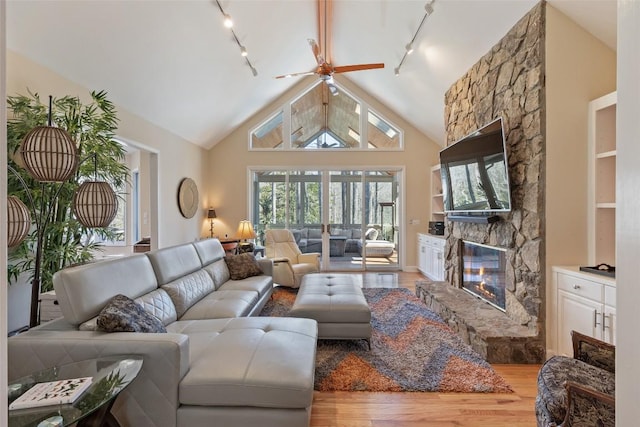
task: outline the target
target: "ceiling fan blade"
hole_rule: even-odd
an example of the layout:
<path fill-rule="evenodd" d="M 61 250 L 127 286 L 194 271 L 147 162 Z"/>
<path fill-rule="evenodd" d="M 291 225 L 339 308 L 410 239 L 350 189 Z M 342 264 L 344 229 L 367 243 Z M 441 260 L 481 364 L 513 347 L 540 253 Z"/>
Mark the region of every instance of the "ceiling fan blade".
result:
<path fill-rule="evenodd" d="M 311 47 L 315 58 L 319 66 L 323 65 L 326 61 L 322 55 L 320 48 L 316 42 L 316 41 L 312 39 L 308 39 L 309 44 Z"/>
<path fill-rule="evenodd" d="M 276 76 L 274 78 L 278 79 L 285 78 L 297 77 L 301 76 L 312 75 L 316 73 L 315 71 L 309 71 L 307 72 L 303 72 L 288 74 Z"/>
<path fill-rule="evenodd" d="M 371 64 L 361 64 L 355 65 L 339 66 L 335 66 L 333 69 L 335 73 L 341 73 L 355 71 L 384 68 L 384 63 L 373 63 Z"/>

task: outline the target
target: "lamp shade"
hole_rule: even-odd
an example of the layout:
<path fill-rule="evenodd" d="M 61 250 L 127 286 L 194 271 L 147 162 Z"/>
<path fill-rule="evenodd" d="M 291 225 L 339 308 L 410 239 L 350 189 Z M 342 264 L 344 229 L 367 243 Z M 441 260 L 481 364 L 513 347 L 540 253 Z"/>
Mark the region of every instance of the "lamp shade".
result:
<path fill-rule="evenodd" d="M 65 130 L 51 126 L 38 126 L 30 131 L 24 138 L 20 146 L 19 152 L 25 168 L 34 179 L 41 182 L 63 182 L 70 178 L 76 171 L 79 162 L 76 144 Z"/>
<path fill-rule="evenodd" d="M 216 214 L 215 209 L 211 208 L 209 208 L 207 212 L 207 218 L 212 219 L 213 219 L 217 218 Z"/>
<path fill-rule="evenodd" d="M 250 239 L 254 239 L 256 236 L 252 225 L 250 221 L 246 220 L 241 220 L 237 232 L 237 238 L 243 240 Z"/>
<path fill-rule="evenodd" d="M 85 226 L 93 228 L 106 227 L 114 220 L 118 207 L 118 202 L 116 194 L 108 183 L 103 181 L 85 181 L 79 187 L 74 195 L 73 202 L 73 211 L 79 222 Z"/>
<path fill-rule="evenodd" d="M 31 221 L 30 215 L 27 207 L 20 199 L 15 196 L 9 196 L 7 199 L 7 227 L 8 233 L 7 240 L 7 244 L 9 248 L 15 247 L 22 242 L 29 232 Z"/>

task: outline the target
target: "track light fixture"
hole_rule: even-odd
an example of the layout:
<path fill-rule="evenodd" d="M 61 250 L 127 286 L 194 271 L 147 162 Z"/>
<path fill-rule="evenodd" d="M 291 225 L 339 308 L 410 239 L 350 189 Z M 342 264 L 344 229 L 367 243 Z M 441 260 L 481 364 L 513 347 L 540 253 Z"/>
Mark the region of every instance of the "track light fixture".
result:
<path fill-rule="evenodd" d="M 418 34 L 423 26 L 428 16 L 430 16 L 434 11 L 433 5 L 436 0 L 432 0 L 425 4 L 425 13 L 413 37 L 409 43 L 405 47 L 405 52 L 398 66 L 394 68 L 394 72 L 395 76 L 399 76 L 401 68 L 407 56 L 411 54 L 414 50 L 414 43 Z"/>
<path fill-rule="evenodd" d="M 248 57 L 248 53 L 246 47 L 242 45 L 235 32 L 233 29 L 233 22 L 230 15 L 225 12 L 222 7 L 219 0 L 216 0 L 216 3 L 223 17 L 223 22 L 225 27 L 229 28 L 234 39 L 238 46 L 240 50 L 241 55 L 245 60 L 251 71 L 254 77 L 258 75 L 258 73 L 256 69 L 250 61 Z"/>

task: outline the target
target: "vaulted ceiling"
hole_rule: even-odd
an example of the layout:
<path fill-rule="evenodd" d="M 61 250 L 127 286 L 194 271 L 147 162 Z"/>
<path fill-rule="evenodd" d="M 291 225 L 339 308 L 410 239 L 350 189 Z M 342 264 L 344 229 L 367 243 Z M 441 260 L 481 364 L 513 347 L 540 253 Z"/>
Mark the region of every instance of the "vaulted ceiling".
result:
<path fill-rule="evenodd" d="M 247 48 L 249 59 L 258 72 L 257 77 L 252 74 L 229 30 L 222 25 L 222 16 L 214 0 L 84 0 L 7 0 L 7 47 L 89 89 L 105 90 L 116 104 L 200 146 L 212 147 L 246 120 L 295 84 L 299 79 L 273 79 L 277 75 L 312 70 L 316 64 L 306 39 L 318 37 L 316 0 L 220 0 L 223 9 L 233 17 L 238 41 Z M 502 37 L 535 4 L 536 0 L 435 0 L 433 14 L 428 17 L 416 40 L 416 51 L 406 58 L 398 77 L 394 72 L 424 15 L 426 0 L 335 0 L 333 5 L 332 48 L 334 65 L 383 62 L 385 69 L 342 74 L 385 104 L 430 138 L 442 145 L 444 138 L 444 92 Z M 563 12 L 615 49 L 616 0 L 551 0 L 550 4 Z"/>

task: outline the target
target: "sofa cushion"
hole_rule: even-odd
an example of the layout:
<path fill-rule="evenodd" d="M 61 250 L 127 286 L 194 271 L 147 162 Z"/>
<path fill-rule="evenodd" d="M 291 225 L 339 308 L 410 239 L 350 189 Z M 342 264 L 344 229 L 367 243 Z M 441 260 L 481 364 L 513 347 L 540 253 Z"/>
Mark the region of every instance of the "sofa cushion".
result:
<path fill-rule="evenodd" d="M 254 291 L 232 290 L 218 290 L 207 295 L 195 304 L 180 317 L 180 320 L 215 319 L 247 316 L 251 311 L 259 299 L 258 293 Z"/>
<path fill-rule="evenodd" d="M 308 238 L 311 239 L 321 239 L 322 237 L 322 233 L 320 229 L 318 228 L 313 228 L 308 230 Z"/>
<path fill-rule="evenodd" d="M 225 251 L 221 243 L 218 239 L 205 239 L 194 242 L 193 244 L 200 259 L 202 266 L 206 266 L 211 263 L 217 260 L 222 259 L 225 255 Z"/>
<path fill-rule="evenodd" d="M 352 230 L 352 238 L 355 239 L 361 239 L 362 237 L 362 230 L 359 228 Z"/>
<path fill-rule="evenodd" d="M 273 289 L 273 280 L 271 276 L 261 275 L 259 276 L 254 276 L 241 280 L 229 280 L 220 287 L 219 290 L 233 290 L 252 291 L 257 293 L 261 297 Z"/>
<path fill-rule="evenodd" d="M 201 269 L 202 265 L 194 245 L 190 244 L 184 244 L 177 246 L 169 247 L 146 253 L 150 260 L 156 275 L 158 283 L 161 286 L 169 283 L 179 278 Z"/>
<path fill-rule="evenodd" d="M 122 294 L 118 294 L 112 298 L 110 302 L 105 306 L 98 316 L 97 323 L 99 330 L 110 332 L 142 332 L 163 333 L 167 332 L 165 327 L 159 319 L 146 311 L 136 302 Z"/>
<path fill-rule="evenodd" d="M 171 282 L 161 287 L 169 294 L 175 306 L 177 317 L 181 318 L 188 309 L 208 294 L 212 293 L 215 289 L 211 276 L 204 270 L 199 270 Z"/>
<path fill-rule="evenodd" d="M 373 228 L 368 228 L 365 234 L 365 238 L 368 240 L 377 240 L 378 234 L 379 234 L 377 229 Z"/>
<path fill-rule="evenodd" d="M 224 259 L 228 267 L 230 276 L 232 280 L 241 280 L 246 278 L 263 274 L 263 272 L 253 253 L 242 253 L 242 254 L 226 256 Z"/>
<path fill-rule="evenodd" d="M 312 404 L 317 329 L 316 321 L 309 319 L 254 317 L 250 318 L 227 319 L 224 323 L 206 321 L 205 325 L 191 325 L 179 322 L 184 327 L 181 332 L 189 334 L 190 346 L 190 369 L 180 383 L 179 396 L 181 405 L 288 408 L 307 408 Z"/>
<path fill-rule="evenodd" d="M 121 294 L 134 298 L 157 289 L 158 285 L 150 260 L 144 254 L 140 254 L 66 268 L 55 273 L 53 279 L 54 287 L 59 305 L 66 321 L 73 325 L 78 325 L 97 316 L 114 295 Z"/>
<path fill-rule="evenodd" d="M 217 289 L 226 282 L 230 279 L 230 275 L 229 270 L 225 261 L 224 258 L 216 261 L 205 266 L 204 269 L 206 271 L 210 274 L 213 280 L 215 288 Z"/>
<path fill-rule="evenodd" d="M 136 298 L 134 301 L 142 306 L 145 310 L 161 320 L 165 326 L 177 320 L 177 312 L 172 300 L 168 293 L 163 289 L 158 289 L 149 293 Z"/>

